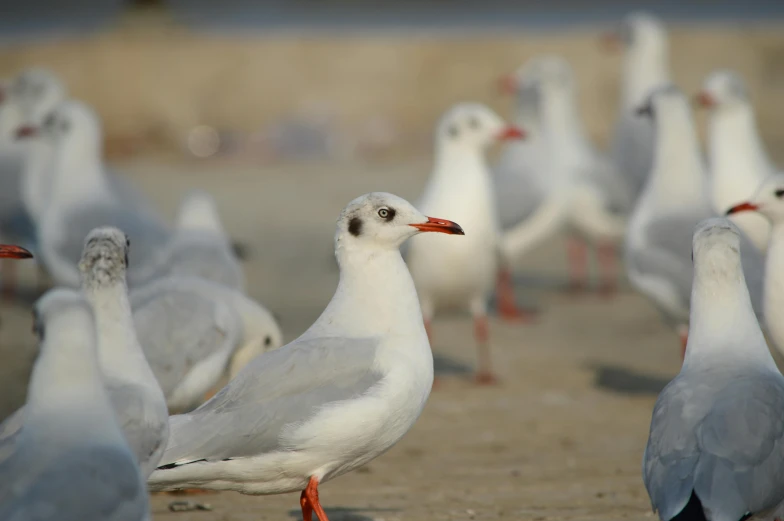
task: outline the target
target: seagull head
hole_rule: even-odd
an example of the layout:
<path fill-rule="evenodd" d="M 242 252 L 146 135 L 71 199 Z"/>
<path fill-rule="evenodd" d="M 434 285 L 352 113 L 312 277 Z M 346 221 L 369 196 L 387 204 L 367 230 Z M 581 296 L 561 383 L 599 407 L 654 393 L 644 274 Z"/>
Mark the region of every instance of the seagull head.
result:
<path fill-rule="evenodd" d="M 29 135 L 38 135 L 58 146 L 68 147 L 73 150 L 94 155 L 99 155 L 102 142 L 102 130 L 98 116 L 87 104 L 74 100 L 67 100 L 60 103 L 44 117 L 42 123 L 37 127 L 24 126 L 17 130 L 17 137 L 25 137 Z"/>
<path fill-rule="evenodd" d="M 33 324 L 31 329 L 41 343 L 44 340 L 46 327 L 54 318 L 59 317 L 66 318 L 68 314 L 81 315 L 86 316 L 88 320 L 92 320 L 92 310 L 89 303 L 85 299 L 81 292 L 70 288 L 58 287 L 48 291 L 35 302 L 32 307 Z M 77 323 L 73 327 L 79 327 Z"/>
<path fill-rule="evenodd" d="M 437 145 L 439 149 L 469 148 L 470 149 L 483 150 L 492 144 L 499 141 L 524 139 L 525 135 L 524 131 L 518 128 L 507 124 L 493 111 L 484 105 L 476 103 L 460 103 L 447 111 L 441 118 L 437 127 Z"/>
<path fill-rule="evenodd" d="M 32 253 L 25 249 L 21 247 L 13 245 L 0 244 L 0 258 L 24 259 L 33 257 Z"/>
<path fill-rule="evenodd" d="M 653 122 L 659 123 L 663 116 L 665 122 L 671 120 L 673 114 L 690 114 L 690 110 L 688 102 L 682 91 L 673 84 L 665 84 L 651 90 L 641 105 L 637 107 L 636 112 L 637 116 L 649 119 Z"/>
<path fill-rule="evenodd" d="M 784 174 L 776 174 L 766 179 L 761 185 L 754 196 L 748 201 L 737 204 L 727 210 L 726 215 L 732 215 L 744 212 L 757 212 L 763 215 L 774 225 L 784 222 Z"/>
<path fill-rule="evenodd" d="M 748 93 L 744 82 L 741 76 L 735 72 L 730 70 L 723 69 L 712 72 L 705 80 L 701 90 L 695 97 L 695 102 L 702 107 L 710 109 L 717 109 L 747 104 L 749 99 Z"/>
<path fill-rule="evenodd" d="M 635 12 L 627 15 L 615 29 L 604 34 L 602 38 L 602 42 L 608 50 L 623 49 L 645 53 L 665 53 L 667 46 L 667 36 L 666 29 L 662 21 L 650 13 L 642 12 Z"/>
<path fill-rule="evenodd" d="M 79 269 L 82 277 L 83 285 L 88 286 L 112 285 L 120 281 L 124 281 L 128 264 L 128 256 L 131 243 L 125 233 L 115 227 L 100 227 L 93 230 L 86 236 L 82 257 L 79 263 Z"/>
<path fill-rule="evenodd" d="M 51 70 L 36 67 L 24 70 L 12 80 L 9 90 L 9 98 L 20 108 L 20 115 L 25 125 L 34 126 L 40 125 L 44 118 L 55 106 L 66 98 L 67 91 L 63 82 Z"/>
<path fill-rule="evenodd" d="M 428 232 L 437 232 L 458 235 L 464 235 L 462 228 L 454 222 L 439 218 L 425 216 L 404 199 L 389 193 L 374 192 L 359 197 L 350 202 L 338 219 L 336 235 L 336 248 L 361 248 L 396 249 L 408 238 L 419 233 Z"/>
<path fill-rule="evenodd" d="M 202 190 L 191 190 L 185 195 L 179 208 L 176 220 L 176 228 L 182 230 L 189 230 L 204 231 L 218 234 L 225 235 L 225 231 L 221 223 L 215 200 L 211 194 Z"/>
<path fill-rule="evenodd" d="M 523 68 L 520 75 L 521 83 L 524 88 L 529 87 L 537 90 L 541 96 L 545 96 L 549 93 L 560 92 L 565 92 L 569 93 L 573 91 L 575 81 L 572 66 L 562 57 L 555 55 L 545 55 L 530 60 Z"/>
<path fill-rule="evenodd" d="M 715 281 L 727 280 L 737 278 L 743 274 L 740 268 L 740 232 L 736 225 L 726 218 L 717 217 L 705 220 L 699 223 L 695 229 L 692 242 L 693 260 L 695 267 L 695 272 L 701 272 L 701 279 Z"/>

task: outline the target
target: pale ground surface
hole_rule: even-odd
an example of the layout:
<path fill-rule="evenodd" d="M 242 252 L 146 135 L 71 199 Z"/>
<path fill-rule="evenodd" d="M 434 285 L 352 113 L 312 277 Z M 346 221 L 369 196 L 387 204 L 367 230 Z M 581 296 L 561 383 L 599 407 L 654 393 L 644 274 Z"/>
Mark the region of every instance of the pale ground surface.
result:
<path fill-rule="evenodd" d="M 679 370 L 678 341 L 644 300 L 626 290 L 610 301 L 591 294 L 574 298 L 561 291 L 565 273 L 563 244 L 556 240 L 520 267 L 521 279 L 537 286 L 531 291 L 518 284 L 518 299 L 543 311 L 535 325 L 513 325 L 491 320 L 495 361 L 503 381 L 499 387 L 477 388 L 467 379 L 474 362 L 471 323 L 466 316 L 441 317 L 435 324 L 435 350 L 442 381 L 413 430 L 390 452 L 361 470 L 325 484 L 320 495 L 331 519 L 410 521 L 441 519 L 638 519 L 652 515 L 640 476 L 640 463 L 655 393 Z M 268 168 L 220 163 L 185 165 L 162 159 L 144 159 L 124 166 L 171 218 L 177 200 L 187 187 L 203 187 L 215 193 L 230 233 L 254 248 L 247 270 L 252 295 L 266 304 L 279 316 L 287 339 L 295 338 L 316 318 L 335 290 L 337 271 L 332 255 L 333 222 L 347 201 L 371 190 L 387 190 L 415 201 L 428 170 L 427 160 L 388 165 L 293 165 Z M 224 493 L 194 498 L 212 505 L 213 512 L 168 513 L 169 496 L 153 498 L 154 518 L 230 521 L 298 518 L 298 495 L 256 497 Z M 28 363 L 33 357 L 28 304 L 2 308 L 0 383 L 5 387 L 3 413 L 21 400 Z"/>

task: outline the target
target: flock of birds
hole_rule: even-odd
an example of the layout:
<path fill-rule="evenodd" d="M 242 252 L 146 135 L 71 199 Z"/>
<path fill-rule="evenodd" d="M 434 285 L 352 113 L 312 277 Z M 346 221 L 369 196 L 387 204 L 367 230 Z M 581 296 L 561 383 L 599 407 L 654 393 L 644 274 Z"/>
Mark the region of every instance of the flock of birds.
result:
<path fill-rule="evenodd" d="M 3 159 L 0 236 L 29 248 L 57 284 L 34 304 L 34 328 L 40 347 L 25 405 L 0 425 L 0 520 L 149 520 L 149 490 L 213 489 L 265 495 L 300 491 L 303 521 L 328 521 L 318 497 L 319 484 L 364 465 L 393 446 L 418 419 L 434 383 L 430 324 L 438 311 L 451 306 L 471 311 L 478 350 L 477 382 L 493 383 L 487 313 L 494 290 L 501 317 L 525 321 L 527 312 L 517 308 L 509 267 L 554 233 L 567 232 L 572 287 L 586 285 L 587 246 L 595 249 L 602 268 L 601 291 L 614 291 L 619 248 L 632 286 L 651 300 L 684 341 L 682 372 L 662 391 L 654 410 L 642 477 L 661 520 L 777 518 L 784 495 L 784 378 L 773 362 L 761 323 L 774 346 L 784 350 L 784 270 L 784 179 L 768 159 L 758 135 L 748 93 L 740 76 L 724 69 L 710 74 L 695 100 L 710 111 L 707 164 L 703 161 L 689 98 L 669 80 L 667 28 L 650 14 L 628 16 L 608 41 L 624 48 L 621 109 L 611 153 L 605 157 L 587 138 L 578 115 L 575 76 L 569 62 L 555 56 L 536 57 L 501 82 L 517 99 L 512 126 L 483 104 L 463 103 L 451 108 L 437 124 L 434 169 L 417 206 L 389 193 L 375 192 L 353 199 L 338 217 L 334 245 L 340 272 L 338 287 L 324 312 L 304 334 L 285 346 L 274 316 L 246 294 L 242 270 L 210 194 L 194 191 L 183 200 L 175 226 L 170 229 L 140 193 L 103 165 L 101 124 L 89 105 L 70 99 L 62 82 L 49 71 L 29 68 L 4 86 L 0 117 L 0 150 Z M 486 163 L 485 150 L 496 141 L 510 141 L 493 169 Z M 3 245 L 0 257 L 32 257 L 24 247 Z M 13 261 L 3 264 L 3 284 L 14 282 Z"/>

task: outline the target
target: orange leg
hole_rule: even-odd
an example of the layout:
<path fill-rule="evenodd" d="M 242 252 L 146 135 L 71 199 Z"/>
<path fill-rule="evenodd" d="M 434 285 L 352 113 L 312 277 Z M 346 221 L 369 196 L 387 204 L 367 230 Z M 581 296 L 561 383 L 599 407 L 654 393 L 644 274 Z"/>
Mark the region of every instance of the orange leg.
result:
<path fill-rule="evenodd" d="M 575 293 L 580 293 L 584 291 L 586 287 L 587 277 L 587 248 L 584 242 L 580 239 L 570 235 L 567 239 L 567 252 L 569 268 L 569 276 L 570 280 L 569 285 L 570 292 Z"/>
<path fill-rule="evenodd" d="M 491 385 L 497 383 L 497 379 L 492 370 L 492 365 L 489 342 L 489 327 L 488 320 L 486 315 L 474 316 L 474 330 L 478 353 L 478 369 L 475 378 L 477 384 L 484 385 Z"/>
<path fill-rule="evenodd" d="M 528 322 L 532 321 L 531 315 L 517 306 L 514 291 L 511 272 L 505 268 L 501 268 L 498 273 L 496 289 L 497 307 L 500 316 L 503 320 L 518 322 Z"/>
<path fill-rule="evenodd" d="M 608 243 L 603 243 L 598 246 L 597 251 L 599 265 L 602 272 L 602 280 L 600 289 L 600 293 L 606 297 L 610 297 L 614 296 L 616 292 L 617 276 L 617 257 L 614 244 Z"/>
<path fill-rule="evenodd" d="M 319 501 L 318 490 L 318 480 L 315 476 L 311 476 L 307 486 L 301 493 L 300 501 L 303 517 L 303 521 L 312 521 L 312 513 L 315 511 L 319 521 L 329 521 Z"/>

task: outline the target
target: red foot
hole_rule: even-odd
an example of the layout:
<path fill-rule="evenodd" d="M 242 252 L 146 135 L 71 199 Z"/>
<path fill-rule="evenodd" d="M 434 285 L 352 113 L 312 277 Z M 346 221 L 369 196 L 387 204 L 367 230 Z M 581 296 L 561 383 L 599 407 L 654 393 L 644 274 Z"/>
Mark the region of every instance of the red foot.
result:
<path fill-rule="evenodd" d="M 602 283 L 600 287 L 600 293 L 603 297 L 608 298 L 615 296 L 616 292 L 618 272 L 617 267 L 617 257 L 615 245 L 608 243 L 598 245 L 598 260 L 602 273 Z"/>
<path fill-rule="evenodd" d="M 567 237 L 567 253 L 569 269 L 570 283 L 570 294 L 578 294 L 585 291 L 587 278 L 587 247 L 582 240 L 573 236 Z"/>
<path fill-rule="evenodd" d="M 529 323 L 534 321 L 532 314 L 519 308 L 516 303 L 511 273 L 506 269 L 501 269 L 498 274 L 496 290 L 497 306 L 499 315 L 503 320 L 519 323 Z"/>
<path fill-rule="evenodd" d="M 478 385 L 494 385 L 498 384 L 498 379 L 493 373 L 486 371 L 478 371 L 475 376 L 475 383 Z"/>
<path fill-rule="evenodd" d="M 309 481 L 307 486 L 301 494 L 300 501 L 303 517 L 303 521 L 312 521 L 312 513 L 315 511 L 319 521 L 329 521 L 319 501 L 318 488 L 318 479 L 312 476 Z"/>

